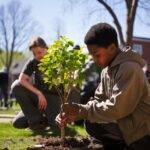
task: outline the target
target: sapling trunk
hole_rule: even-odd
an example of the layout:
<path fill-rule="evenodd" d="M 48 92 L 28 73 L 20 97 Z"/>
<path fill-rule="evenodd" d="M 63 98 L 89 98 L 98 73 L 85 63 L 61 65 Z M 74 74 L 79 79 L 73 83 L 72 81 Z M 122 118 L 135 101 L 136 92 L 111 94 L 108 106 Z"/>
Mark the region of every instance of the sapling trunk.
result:
<path fill-rule="evenodd" d="M 65 126 L 61 127 L 61 138 L 63 142 L 65 138 L 65 127 L 63 127 Z"/>
<path fill-rule="evenodd" d="M 71 90 L 71 86 L 70 89 L 66 92 L 65 90 L 64 93 L 62 100 L 62 106 L 63 108 L 63 106 L 67 101 L 68 103 L 68 98 Z M 61 129 L 61 138 L 63 142 L 65 138 L 65 126 L 62 126 Z M 61 108 L 60 115 L 62 119 L 63 117 L 63 109 Z"/>
<path fill-rule="evenodd" d="M 61 128 L 61 138 L 63 142 L 65 138 L 65 127 L 63 125 Z M 61 108 L 60 115 L 62 119 L 63 116 L 63 112 Z"/>
<path fill-rule="evenodd" d="M 46 54 L 39 65 L 39 70 L 43 73 L 44 77 L 44 82 L 49 85 L 49 88 L 56 87 L 56 89 L 58 93 L 61 100 L 61 102 L 62 106 L 65 102 L 69 102 L 68 101 L 69 94 L 71 89 L 76 86 L 81 85 L 83 80 L 84 80 L 84 74 L 83 69 L 86 63 L 87 58 L 88 58 L 86 54 L 83 53 L 82 48 L 81 49 L 79 48 L 78 50 L 74 48 L 74 42 L 69 39 L 66 37 L 62 36 L 62 37 L 54 42 L 48 49 Z M 61 127 L 61 138 L 64 139 L 65 137 L 65 127 Z M 60 113 L 60 117 L 64 118 L 63 117 L 63 110 L 61 110 Z M 64 88 L 62 92 L 62 90 L 61 86 Z"/>

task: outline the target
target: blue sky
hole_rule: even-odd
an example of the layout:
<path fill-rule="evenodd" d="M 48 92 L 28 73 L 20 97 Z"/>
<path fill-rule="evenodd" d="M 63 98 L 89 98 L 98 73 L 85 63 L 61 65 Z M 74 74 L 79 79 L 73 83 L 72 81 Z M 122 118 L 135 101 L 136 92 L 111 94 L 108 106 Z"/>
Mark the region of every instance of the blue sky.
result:
<path fill-rule="evenodd" d="M 107 12 L 103 10 L 94 14 L 90 17 L 86 15 L 91 11 L 93 6 L 97 5 L 99 8 L 99 4 L 95 1 L 97 0 L 90 1 L 94 3 L 85 5 L 84 4 L 76 5 L 72 9 L 70 6 L 67 2 L 67 0 L 18 0 L 23 3 L 24 7 L 26 7 L 31 6 L 32 10 L 31 14 L 33 18 L 34 19 L 39 22 L 40 28 L 40 36 L 41 36 L 48 42 L 46 43 L 51 43 L 55 38 L 55 34 L 56 28 L 55 26 L 57 21 L 57 25 L 61 23 L 62 33 L 63 33 L 75 41 L 75 43 L 79 44 L 83 44 L 84 36 L 91 25 L 93 25 L 101 21 L 103 22 L 107 22 L 113 25 L 112 20 L 112 19 Z M 134 33 L 135 36 L 150 37 L 150 25 L 149 27 L 145 25 L 138 21 L 136 21 Z M 125 16 L 125 11 L 122 11 L 125 9 L 123 5 L 122 4 L 120 8 L 117 8 L 114 6 L 121 23 L 123 27 L 124 30 L 125 27 L 125 20 L 123 16 Z M 0 0 L 0 6 L 4 4 L 6 4 L 11 0 Z M 147 17 L 142 13 L 144 12 L 140 12 L 140 13 L 142 17 L 143 18 Z M 66 6 L 63 5 L 65 4 Z"/>

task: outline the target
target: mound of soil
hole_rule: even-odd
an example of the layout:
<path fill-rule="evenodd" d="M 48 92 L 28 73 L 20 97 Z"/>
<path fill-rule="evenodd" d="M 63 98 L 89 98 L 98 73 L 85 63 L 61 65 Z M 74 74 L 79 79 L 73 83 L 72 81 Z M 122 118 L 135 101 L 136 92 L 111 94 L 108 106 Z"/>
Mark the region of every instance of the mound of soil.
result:
<path fill-rule="evenodd" d="M 38 139 L 38 143 L 40 143 L 39 145 L 35 145 L 34 147 L 27 148 L 27 150 L 103 150 L 103 146 L 100 144 L 95 143 L 91 143 L 91 142 L 89 138 L 79 137 L 74 137 L 76 138 L 70 137 L 66 137 L 64 141 L 60 140 L 62 139 L 58 137 L 39 137 Z"/>

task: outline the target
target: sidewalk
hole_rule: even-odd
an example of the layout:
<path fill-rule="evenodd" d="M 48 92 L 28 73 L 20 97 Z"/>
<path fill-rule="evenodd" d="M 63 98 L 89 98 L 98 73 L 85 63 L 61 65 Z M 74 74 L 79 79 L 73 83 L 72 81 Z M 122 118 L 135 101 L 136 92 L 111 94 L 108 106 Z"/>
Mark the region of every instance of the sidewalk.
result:
<path fill-rule="evenodd" d="M 11 122 L 15 115 L 5 114 L 0 114 L 0 123 L 11 123 Z"/>

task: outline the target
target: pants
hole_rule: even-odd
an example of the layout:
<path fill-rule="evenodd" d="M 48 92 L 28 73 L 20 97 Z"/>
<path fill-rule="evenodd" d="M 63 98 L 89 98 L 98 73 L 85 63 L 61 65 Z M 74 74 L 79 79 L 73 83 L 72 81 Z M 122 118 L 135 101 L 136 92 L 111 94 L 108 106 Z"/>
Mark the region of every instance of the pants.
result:
<path fill-rule="evenodd" d="M 125 142 L 123 138 L 122 134 L 117 124 L 115 123 L 100 123 L 102 124 L 96 123 L 90 123 L 90 122 L 86 120 L 85 122 L 85 126 L 86 130 L 89 135 L 97 140 L 103 144 L 104 148 L 104 150 L 150 150 L 150 137 L 148 136 L 146 136 L 139 140 L 133 143 L 128 146 Z"/>
<path fill-rule="evenodd" d="M 57 95 L 53 95 L 49 93 L 43 93 L 46 98 L 47 102 L 47 107 L 45 111 L 41 112 L 38 107 L 38 97 L 32 92 L 21 85 L 20 84 L 18 80 L 16 80 L 12 85 L 12 92 L 14 96 L 19 104 L 22 110 L 14 119 L 13 122 L 14 127 L 21 128 L 25 128 L 27 125 L 27 123 L 33 125 L 38 123 L 42 121 L 43 119 L 43 114 L 46 115 L 48 122 L 50 127 L 54 127 L 56 126 L 55 122 L 55 118 L 58 113 L 59 113 L 60 105 L 60 100 L 58 96 Z"/>
<path fill-rule="evenodd" d="M 145 136 L 142 138 L 136 141 L 129 145 L 130 149 L 133 150 L 150 150 L 150 136 L 148 135 L 146 136 Z"/>
<path fill-rule="evenodd" d="M 123 150 L 122 148 L 126 147 L 127 146 L 123 138 L 120 130 L 119 129 L 117 124 L 115 123 L 100 123 L 102 124 L 96 123 L 90 123 L 90 122 L 86 120 L 85 123 L 85 127 L 88 134 L 92 137 L 96 139 L 103 144 L 104 148 L 104 150 Z"/>
<path fill-rule="evenodd" d="M 3 99 L 4 97 L 4 107 L 8 107 L 8 91 L 7 87 L 8 89 L 7 85 L 8 84 L 4 85 L 0 85 L 0 93 L 2 97 Z M 1 105 L 2 105 L 2 104 L 1 103 Z"/>

